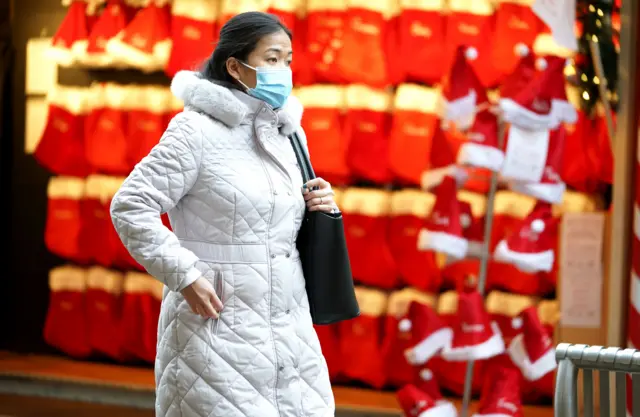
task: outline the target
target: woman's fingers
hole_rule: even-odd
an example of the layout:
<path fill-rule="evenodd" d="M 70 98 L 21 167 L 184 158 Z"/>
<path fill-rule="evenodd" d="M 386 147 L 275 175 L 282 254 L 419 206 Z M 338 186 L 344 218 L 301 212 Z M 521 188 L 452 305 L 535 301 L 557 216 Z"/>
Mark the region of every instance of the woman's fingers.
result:
<path fill-rule="evenodd" d="M 305 185 L 308 190 L 312 190 L 316 188 L 321 189 L 330 188 L 330 184 L 322 178 L 318 177 L 307 182 Z"/>
<path fill-rule="evenodd" d="M 320 205 L 315 205 L 311 207 L 309 207 L 309 211 L 319 211 L 327 213 L 329 213 L 333 212 L 335 206 L 322 204 Z"/>
<path fill-rule="evenodd" d="M 222 311 L 223 307 L 223 305 L 221 301 L 217 295 L 213 293 L 210 299 L 210 303 L 215 311 L 218 312 Z"/>
<path fill-rule="evenodd" d="M 333 196 L 334 194 L 333 190 L 330 188 L 326 188 L 324 189 L 320 189 L 303 193 L 304 198 L 307 202 L 308 201 L 315 198 L 323 198 L 329 196 Z"/>

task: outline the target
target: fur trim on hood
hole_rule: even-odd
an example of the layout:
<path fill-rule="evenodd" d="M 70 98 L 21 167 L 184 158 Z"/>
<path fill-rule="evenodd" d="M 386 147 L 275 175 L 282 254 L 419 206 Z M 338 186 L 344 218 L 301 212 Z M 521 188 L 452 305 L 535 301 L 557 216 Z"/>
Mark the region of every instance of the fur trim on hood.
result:
<path fill-rule="evenodd" d="M 237 127 L 252 111 L 248 102 L 244 102 L 240 99 L 227 87 L 215 83 L 203 78 L 200 73 L 191 71 L 179 71 L 172 80 L 171 89 L 173 94 L 184 102 L 185 106 L 193 107 L 230 127 Z M 282 134 L 289 135 L 300 129 L 303 110 L 303 106 L 297 98 L 290 96 L 284 106 L 276 111 L 278 118 L 279 128 Z M 248 99 L 257 100 L 252 97 L 247 96 Z"/>

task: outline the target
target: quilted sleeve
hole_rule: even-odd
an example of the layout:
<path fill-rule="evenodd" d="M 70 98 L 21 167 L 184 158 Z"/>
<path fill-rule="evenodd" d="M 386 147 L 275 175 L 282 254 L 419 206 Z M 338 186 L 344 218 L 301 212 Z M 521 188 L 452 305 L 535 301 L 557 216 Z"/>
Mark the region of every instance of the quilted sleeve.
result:
<path fill-rule="evenodd" d="M 198 122 L 186 113 L 181 113 L 172 120 L 160 141 L 136 167 L 126 179 L 114 197 L 110 207 L 112 221 L 120 238 L 133 258 L 138 262 L 153 276 L 174 291 L 180 291 L 204 274 L 197 267 L 199 260 L 194 253 L 182 247 L 176 235 L 163 225 L 160 215 L 170 210 L 190 191 L 197 179 L 201 160 L 203 138 Z"/>

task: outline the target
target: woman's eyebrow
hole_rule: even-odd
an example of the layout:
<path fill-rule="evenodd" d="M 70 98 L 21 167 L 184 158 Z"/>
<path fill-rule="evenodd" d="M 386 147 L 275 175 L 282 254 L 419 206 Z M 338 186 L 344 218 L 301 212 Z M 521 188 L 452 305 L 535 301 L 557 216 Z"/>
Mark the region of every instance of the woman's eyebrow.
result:
<path fill-rule="evenodd" d="M 265 52 L 275 52 L 282 53 L 283 51 L 283 49 L 279 47 L 275 46 L 273 46 L 266 49 Z M 287 53 L 290 55 L 291 55 L 293 51 L 291 50 Z"/>

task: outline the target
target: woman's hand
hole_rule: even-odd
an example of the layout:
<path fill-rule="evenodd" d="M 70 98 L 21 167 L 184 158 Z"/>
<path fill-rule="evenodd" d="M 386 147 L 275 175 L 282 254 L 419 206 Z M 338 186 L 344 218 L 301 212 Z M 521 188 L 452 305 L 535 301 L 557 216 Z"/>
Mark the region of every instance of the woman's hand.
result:
<path fill-rule="evenodd" d="M 322 178 L 316 178 L 303 185 L 303 195 L 309 211 L 321 211 L 327 213 L 334 213 L 338 212 L 338 208 L 333 198 L 334 194 L 330 184 Z"/>
<path fill-rule="evenodd" d="M 212 318 L 217 319 L 223 307 L 222 303 L 216 294 L 213 286 L 205 277 L 200 277 L 195 281 L 181 291 L 181 292 L 191 309 L 193 313 L 201 316 L 204 318 Z"/>

